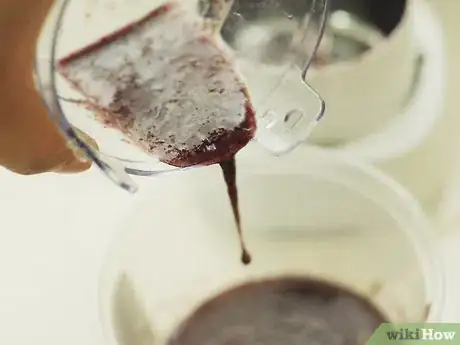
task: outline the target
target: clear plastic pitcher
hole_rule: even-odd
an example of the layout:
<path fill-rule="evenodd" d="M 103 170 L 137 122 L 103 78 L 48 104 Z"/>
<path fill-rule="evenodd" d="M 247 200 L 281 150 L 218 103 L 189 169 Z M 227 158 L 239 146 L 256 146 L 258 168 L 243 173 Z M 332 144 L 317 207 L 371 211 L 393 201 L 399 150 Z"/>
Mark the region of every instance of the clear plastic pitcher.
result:
<path fill-rule="evenodd" d="M 229 49 L 229 54 L 245 81 L 256 113 L 257 129 L 256 138 L 258 142 L 275 155 L 288 153 L 306 138 L 324 113 L 325 106 L 320 96 L 307 84 L 307 71 L 321 39 L 324 30 L 327 0 L 241 0 L 229 1 L 190 0 L 181 2 L 191 11 L 196 11 L 205 20 L 213 23 L 212 28 Z M 107 128 L 95 119 L 94 114 L 81 106 L 82 98 L 57 72 L 56 65 L 59 60 L 107 36 L 168 2 L 161 0 L 59 0 L 56 4 L 45 25 L 37 48 L 36 71 L 38 86 L 49 109 L 50 115 L 74 147 L 81 151 L 118 185 L 129 191 L 134 191 L 138 188 L 129 175 L 152 176 L 179 169 L 163 163 L 126 139 L 119 131 Z M 301 108 L 276 101 L 277 90 L 288 73 L 291 79 L 294 72 L 305 85 L 305 105 Z M 90 147 L 76 129 L 83 131 L 95 139 L 99 148 Z"/>

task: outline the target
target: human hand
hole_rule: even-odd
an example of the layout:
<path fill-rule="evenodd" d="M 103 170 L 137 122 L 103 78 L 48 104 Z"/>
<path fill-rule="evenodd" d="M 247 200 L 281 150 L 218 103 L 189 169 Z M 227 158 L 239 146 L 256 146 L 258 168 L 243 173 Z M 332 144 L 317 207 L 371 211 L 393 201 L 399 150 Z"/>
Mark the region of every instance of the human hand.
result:
<path fill-rule="evenodd" d="M 0 165 L 20 174 L 31 175 L 47 172 L 68 173 L 84 171 L 90 167 L 90 163 L 81 161 L 67 145 L 65 138 L 61 135 L 48 116 L 46 108 L 39 94 L 36 90 L 33 77 L 36 43 L 40 30 L 53 3 L 53 0 L 0 0 L 0 41 L 2 45 L 0 52 Z M 82 134 L 84 138 L 91 142 L 90 138 Z"/>

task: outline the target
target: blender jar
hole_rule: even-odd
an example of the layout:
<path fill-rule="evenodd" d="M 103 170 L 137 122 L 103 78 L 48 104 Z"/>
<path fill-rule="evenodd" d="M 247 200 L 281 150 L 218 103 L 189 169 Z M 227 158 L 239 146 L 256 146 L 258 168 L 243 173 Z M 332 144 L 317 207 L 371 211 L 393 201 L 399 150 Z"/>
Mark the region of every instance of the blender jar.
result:
<path fill-rule="evenodd" d="M 321 98 L 307 83 L 307 71 L 323 34 L 327 0 L 240 0 L 230 1 L 191 0 L 179 3 L 190 11 L 196 11 L 202 20 L 211 23 L 212 34 L 224 43 L 228 49 L 228 54 L 247 87 L 256 113 L 257 131 L 255 136 L 258 142 L 275 155 L 285 154 L 304 141 L 324 113 L 325 105 Z M 93 113 L 80 105 L 86 100 L 70 86 L 58 73 L 56 65 L 59 60 L 94 43 L 137 20 L 167 2 L 162 0 L 149 1 L 143 0 L 78 0 L 57 0 L 43 29 L 37 49 L 36 70 L 37 85 L 48 108 L 51 117 L 67 138 L 70 144 L 95 163 L 107 176 L 124 189 L 135 193 L 137 186 L 129 175 L 152 176 L 179 169 L 162 163 L 158 159 L 132 143 L 119 131 L 105 127 L 97 121 Z M 288 73 L 295 73 L 305 86 L 305 105 L 301 108 L 275 102 L 277 90 Z M 98 148 L 89 146 L 79 131 L 85 132 L 97 141 Z"/>

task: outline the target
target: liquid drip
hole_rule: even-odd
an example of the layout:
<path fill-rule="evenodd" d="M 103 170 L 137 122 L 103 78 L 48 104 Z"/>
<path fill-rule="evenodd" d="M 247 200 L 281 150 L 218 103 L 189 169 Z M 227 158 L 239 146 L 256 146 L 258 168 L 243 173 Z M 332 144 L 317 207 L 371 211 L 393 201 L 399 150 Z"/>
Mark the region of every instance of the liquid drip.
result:
<path fill-rule="evenodd" d="M 240 217 L 238 199 L 238 191 L 236 183 L 236 164 L 235 157 L 233 157 L 226 161 L 220 163 L 227 189 L 228 194 L 231 204 L 237 228 L 239 240 L 241 248 L 241 262 L 246 265 L 250 264 L 252 259 L 250 254 L 246 247 L 245 242 L 243 236 Z"/>

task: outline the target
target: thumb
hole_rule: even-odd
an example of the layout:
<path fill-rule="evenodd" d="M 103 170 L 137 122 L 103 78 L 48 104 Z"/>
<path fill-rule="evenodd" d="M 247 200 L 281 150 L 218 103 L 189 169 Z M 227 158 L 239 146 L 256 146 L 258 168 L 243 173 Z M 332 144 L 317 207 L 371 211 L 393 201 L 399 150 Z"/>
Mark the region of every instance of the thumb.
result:
<path fill-rule="evenodd" d="M 22 145 L 12 146 L 6 146 L 10 148 L 5 156 L 0 154 L 0 164 L 14 172 L 23 175 L 35 175 L 49 172 L 60 173 L 76 173 L 85 171 L 91 167 L 91 162 L 84 160 L 83 155 L 69 146 L 64 138 L 58 133 L 57 128 L 52 132 L 46 133 L 46 139 L 39 141 L 38 145 L 28 145 L 22 141 Z M 98 148 L 94 140 L 79 130 L 76 130 L 80 138 L 93 147 Z M 34 141 L 29 136 L 28 141 Z M 0 144 L 0 152 L 2 148 Z"/>
<path fill-rule="evenodd" d="M 68 145 L 66 140 L 51 121 L 40 96 L 35 88 L 35 82 L 33 77 L 37 38 L 49 10 L 53 4 L 53 0 L 16 1 L 10 0 L 5 3 L 6 13 L 3 7 L 0 11 L 0 28 L 14 27 L 14 30 L 0 30 L 0 40 L 6 49 L 0 49 L 0 64 L 2 68 L 0 75 L 0 165 L 20 174 L 30 175 L 48 172 L 70 173 L 84 171 L 90 167 L 91 163 L 82 161 Z M 85 135 L 80 133 L 89 143 L 95 145 L 93 141 Z M 0 0 L 1 5 L 5 2 Z"/>
<path fill-rule="evenodd" d="M 52 153 L 50 153 L 42 160 L 37 162 L 28 168 L 27 174 L 38 174 L 46 172 L 65 173 L 76 173 L 88 170 L 91 166 L 91 162 L 85 160 L 83 154 L 67 145 L 64 144 L 53 147 L 60 147 L 61 149 Z M 86 134 L 77 129 L 75 129 L 80 139 L 81 139 L 94 148 L 98 148 L 96 142 Z"/>

